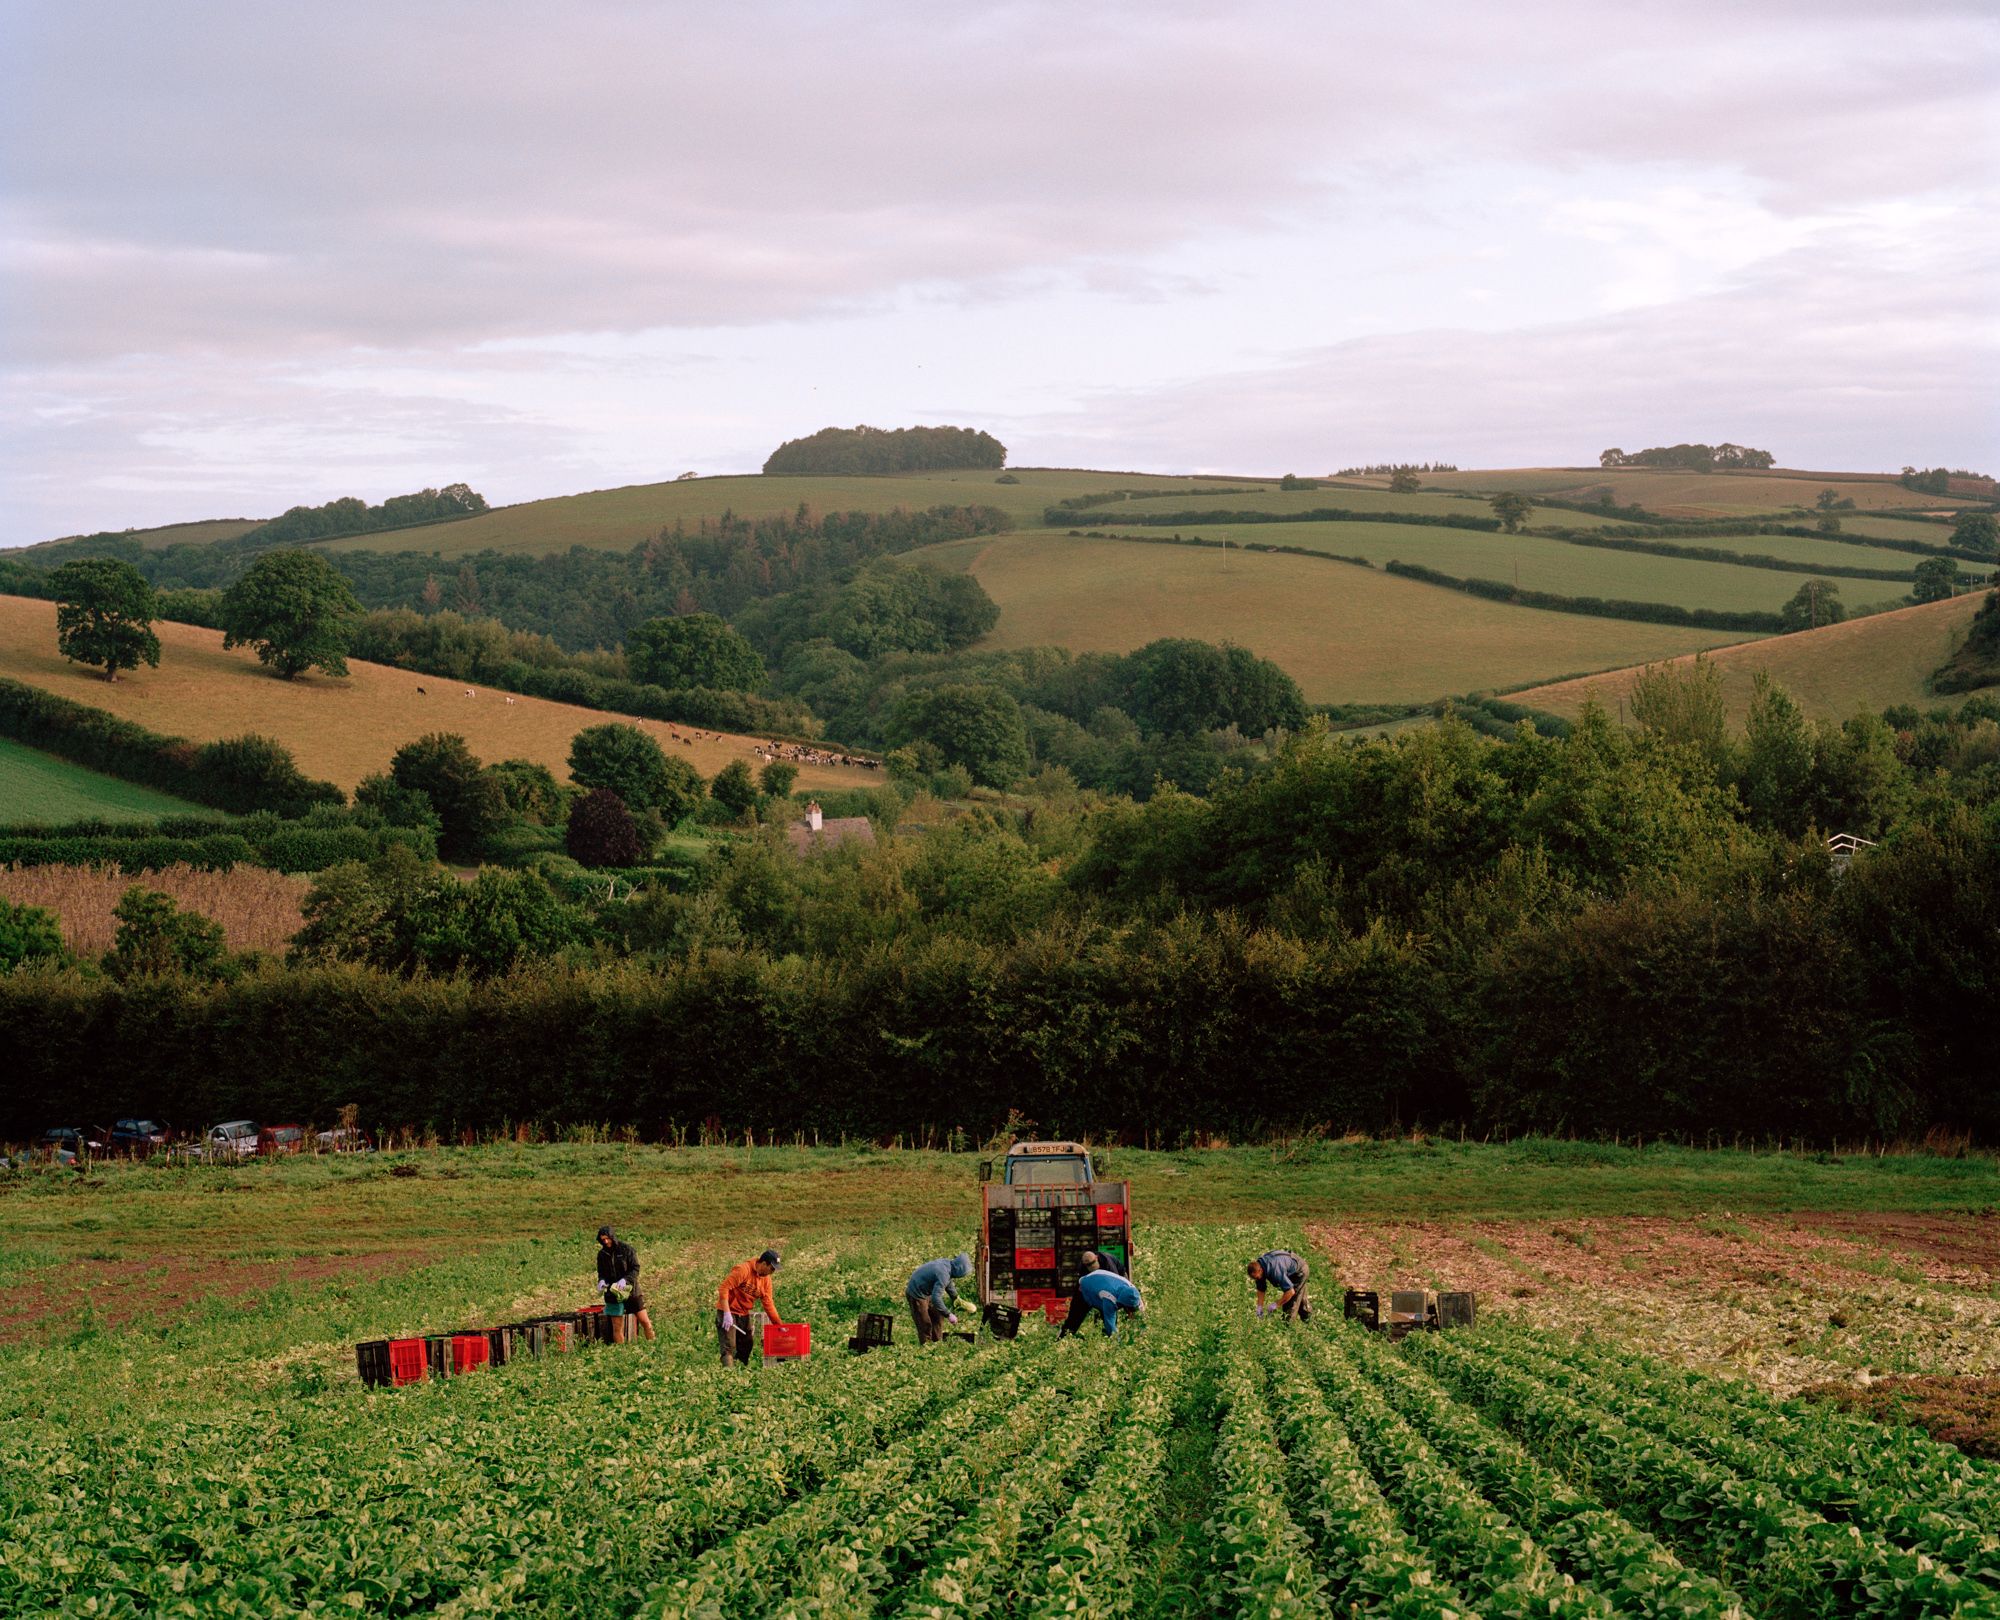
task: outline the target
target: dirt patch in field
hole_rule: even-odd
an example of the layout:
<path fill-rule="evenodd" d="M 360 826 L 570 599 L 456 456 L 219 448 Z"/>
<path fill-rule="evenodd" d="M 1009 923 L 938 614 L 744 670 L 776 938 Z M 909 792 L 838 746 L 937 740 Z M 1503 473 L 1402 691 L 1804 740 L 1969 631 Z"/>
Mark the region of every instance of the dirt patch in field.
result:
<path fill-rule="evenodd" d="M 1884 1422 L 1908 1424 L 1923 1429 L 1935 1439 L 1957 1446 L 1971 1456 L 2000 1460 L 2000 1377 L 1899 1376 L 1880 1379 L 1862 1388 L 1835 1383 L 1812 1386 L 1800 1392 Z"/>
<path fill-rule="evenodd" d="M 1881 1213 L 1798 1216 L 1800 1227 L 1825 1237 L 1835 1237 L 1886 1252 L 1918 1271 L 1930 1282 L 1963 1287 L 1988 1287 L 2000 1281 L 2000 1213 L 1986 1212 L 1963 1216 Z"/>
<path fill-rule="evenodd" d="M 309 1287 L 337 1280 L 364 1280 L 408 1269 L 424 1261 L 422 1252 L 384 1251 L 348 1256 L 329 1256 L 273 1262 L 220 1260 L 197 1262 L 181 1256 L 156 1256 L 131 1260 L 76 1262 L 19 1273 L 0 1297 L 0 1343 L 21 1339 L 58 1320 L 81 1322 L 87 1309 L 101 1327 L 119 1328 L 140 1320 L 169 1321 L 218 1299 L 246 1301 L 253 1295 L 282 1286 Z"/>

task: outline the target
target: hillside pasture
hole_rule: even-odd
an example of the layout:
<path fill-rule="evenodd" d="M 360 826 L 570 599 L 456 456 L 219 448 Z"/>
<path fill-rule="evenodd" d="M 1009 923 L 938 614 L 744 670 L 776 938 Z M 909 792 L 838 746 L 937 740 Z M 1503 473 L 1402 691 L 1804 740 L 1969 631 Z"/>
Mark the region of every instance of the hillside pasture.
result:
<path fill-rule="evenodd" d="M 169 734 L 205 741 L 258 731 L 290 746 L 304 772 L 351 790 L 364 776 L 386 769 L 395 749 L 429 732 L 459 732 L 483 761 L 517 758 L 539 761 L 564 780 L 570 740 L 587 726 L 620 720 L 638 726 L 708 778 L 738 758 L 757 768 L 753 739 L 672 723 L 643 720 L 465 685 L 450 680 L 353 660 L 346 680 L 315 674 L 288 682 L 268 673 L 247 649 L 223 650 L 221 633 L 181 624 L 158 623 L 162 664 L 109 684 L 55 653 L 54 603 L 0 596 L 0 676 L 26 682 Z M 806 790 L 879 783 L 880 772 L 804 765 L 797 784 Z"/>
<path fill-rule="evenodd" d="M 919 510 L 940 505 L 988 504 L 1008 512 L 1021 527 L 1039 525 L 1044 508 L 1064 498 L 1128 488 L 1186 491 L 1205 482 L 1197 477 L 1038 469 L 1010 469 L 1014 484 L 996 482 L 1006 474 L 983 469 L 887 476 L 732 476 L 633 486 L 524 503 L 447 523 L 354 536 L 327 543 L 334 549 L 434 552 L 445 560 L 486 550 L 545 555 L 576 546 L 626 551 L 678 522 L 693 525 L 731 513 L 751 519 L 791 514 L 802 504 L 817 512 Z M 1225 487 L 1247 487 L 1257 480 L 1209 480 Z"/>
<path fill-rule="evenodd" d="M 1588 502 L 1608 488 L 1620 504 L 1637 504 L 1660 516 L 1697 518 L 1770 514 L 1796 507 L 1812 508 L 1823 489 L 1832 488 L 1838 497 L 1853 497 L 1858 507 L 1930 509 L 1941 504 L 1938 496 L 1907 490 L 1894 480 L 1784 470 L 1692 472 L 1665 468 L 1538 468 L 1478 470 L 1424 476 L 1426 487 L 1484 493 L 1507 489 Z"/>
<path fill-rule="evenodd" d="M 65 945 L 78 956 L 99 957 L 114 945 L 118 926 L 114 911 L 125 893 L 135 886 L 169 894 L 183 910 L 196 912 L 222 925 L 229 950 L 281 953 L 302 924 L 301 903 L 313 879 L 242 864 L 225 872 L 200 870 L 183 863 L 132 876 L 113 865 L 0 867 L 0 900 L 45 909 L 57 916 Z"/>
<path fill-rule="evenodd" d="M 1732 611 L 1776 611 L 1797 592 L 1805 576 L 1783 571 L 1568 544 L 1554 539 L 1407 525 L 1344 522 L 1320 524 L 1186 526 L 1181 533 L 1239 544 L 1289 544 L 1337 555 L 1365 557 L 1379 566 L 1393 560 L 1429 567 L 1457 577 L 1476 577 L 1515 583 L 1527 590 Z M 1919 559 L 1903 554 L 1821 544 L 1815 562 L 1909 569 Z M 1907 594 L 1908 585 L 1886 581 L 1842 580 L 1843 597 L 1853 602 Z M 1160 530 L 1133 530 L 1133 536 L 1160 538 Z M 1750 542 L 1764 537 L 1745 537 L 1743 550 L 1760 549 Z M 1794 541 L 1794 546 L 1811 547 L 1816 542 Z"/>
<path fill-rule="evenodd" d="M 1729 714 L 1739 725 L 1747 713 L 1756 673 L 1766 671 L 1814 717 L 1835 720 L 1897 704 L 1960 703 L 1961 695 L 1938 701 L 1925 692 L 1925 680 L 1958 644 L 1984 596 L 1974 592 L 1948 601 L 1911 607 L 1823 628 L 1725 648 L 1708 656 L 1720 673 Z M 1613 712 L 1626 702 L 1642 668 L 1634 667 L 1537 687 L 1511 694 L 1514 702 L 1572 718 L 1592 699 Z"/>
<path fill-rule="evenodd" d="M 4 739 L 0 739 L 0 823 L 59 823 L 89 819 L 116 822 L 149 822 L 168 816 L 211 813 L 198 806 L 159 791 L 109 777 Z"/>
<path fill-rule="evenodd" d="M 233 538 L 261 525 L 269 519 L 232 518 L 190 522 L 122 531 L 125 537 L 138 541 L 149 550 L 163 549 L 174 544 L 208 544 Z M 74 539 L 80 536 L 68 536 L 63 539 Z"/>
<path fill-rule="evenodd" d="M 980 645 L 997 649 L 1052 644 L 1076 651 L 1125 652 L 1164 636 L 1235 642 L 1282 665 L 1314 702 L 1413 702 L 1533 680 L 1535 671 L 1575 671 L 1693 651 L 1742 639 L 1732 633 L 1583 617 L 1508 606 L 1364 568 L 1304 557 L 1029 534 L 951 542 L 918 553 L 938 566 L 972 572 L 1002 609 L 999 624 Z"/>

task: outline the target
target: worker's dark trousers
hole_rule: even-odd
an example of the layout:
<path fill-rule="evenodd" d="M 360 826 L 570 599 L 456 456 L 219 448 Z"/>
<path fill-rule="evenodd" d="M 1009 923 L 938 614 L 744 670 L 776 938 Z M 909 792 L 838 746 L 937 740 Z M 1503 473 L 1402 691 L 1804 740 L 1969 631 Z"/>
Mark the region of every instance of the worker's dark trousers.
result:
<path fill-rule="evenodd" d="M 722 1365 L 726 1367 L 733 1364 L 754 1365 L 753 1358 L 754 1341 L 749 1317 L 740 1315 L 736 1317 L 733 1331 L 725 1328 L 722 1323 L 723 1313 L 718 1309 L 716 1317 L 719 1350 Z"/>
<path fill-rule="evenodd" d="M 941 1342 L 942 1328 L 937 1312 L 928 1298 L 909 1298 L 908 1303 L 917 1334 L 919 1343 L 932 1343 Z"/>

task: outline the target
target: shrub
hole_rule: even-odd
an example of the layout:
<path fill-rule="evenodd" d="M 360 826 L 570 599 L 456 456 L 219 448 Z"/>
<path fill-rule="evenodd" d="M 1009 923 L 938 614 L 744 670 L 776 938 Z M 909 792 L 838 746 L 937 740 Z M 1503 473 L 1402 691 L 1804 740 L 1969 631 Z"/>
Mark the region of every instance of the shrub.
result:
<path fill-rule="evenodd" d="M 643 860 L 646 848 L 632 817 L 617 793 L 605 788 L 595 788 L 578 800 L 570 812 L 565 843 L 569 856 L 586 867 L 631 867 Z"/>
<path fill-rule="evenodd" d="M 66 956 L 58 921 L 53 914 L 39 907 L 13 904 L 0 899 L 0 974 L 30 962 L 60 963 Z"/>
<path fill-rule="evenodd" d="M 223 977 L 229 967 L 223 925 L 195 912 L 183 912 L 170 895 L 134 884 L 114 910 L 120 923 L 113 949 L 104 957 L 104 967 L 115 979 L 176 974 L 205 978 Z"/>

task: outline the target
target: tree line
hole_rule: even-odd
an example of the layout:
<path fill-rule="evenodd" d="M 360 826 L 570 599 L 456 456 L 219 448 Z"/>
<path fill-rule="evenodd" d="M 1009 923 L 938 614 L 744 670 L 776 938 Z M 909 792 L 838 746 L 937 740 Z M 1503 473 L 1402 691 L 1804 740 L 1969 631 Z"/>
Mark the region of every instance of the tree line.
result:
<path fill-rule="evenodd" d="M 1726 442 L 1719 444 L 1685 443 L 1630 452 L 1615 448 L 1601 451 L 1599 461 L 1600 467 L 1658 467 L 1705 471 L 1720 469 L 1764 469 L 1774 465 L 1775 459 L 1771 452 Z"/>
<path fill-rule="evenodd" d="M 925 426 L 888 430 L 863 425 L 850 428 L 829 427 L 802 438 L 785 441 L 767 459 L 761 470 L 766 475 L 884 474 L 957 469 L 999 469 L 1005 465 L 1006 447 L 985 431 L 953 426 Z"/>

